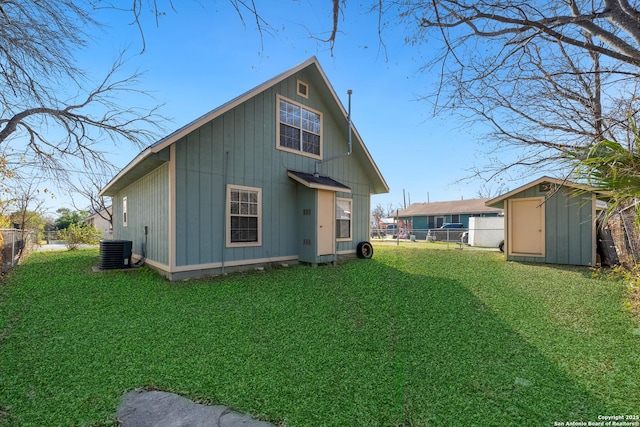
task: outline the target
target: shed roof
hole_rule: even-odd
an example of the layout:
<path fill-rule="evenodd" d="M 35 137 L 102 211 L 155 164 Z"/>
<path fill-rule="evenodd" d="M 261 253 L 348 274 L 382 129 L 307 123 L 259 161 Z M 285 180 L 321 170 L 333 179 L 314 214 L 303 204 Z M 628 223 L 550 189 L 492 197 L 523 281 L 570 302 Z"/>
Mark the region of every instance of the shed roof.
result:
<path fill-rule="evenodd" d="M 328 96 L 329 100 L 327 104 L 335 114 L 343 116 L 346 122 L 348 113 L 342 104 L 315 56 L 305 61 L 220 106 L 189 123 L 151 145 L 139 154 L 107 184 L 100 194 L 102 196 L 111 196 L 162 163 L 164 159 L 159 155 L 161 151 L 206 123 L 218 117 L 262 92 L 294 75 L 304 69 L 309 69 L 312 80 L 319 86 L 323 86 L 328 90 L 322 91 L 322 96 Z M 356 128 L 352 124 L 351 128 L 354 136 L 353 155 L 362 160 L 370 182 L 372 194 L 385 193 L 389 191 L 389 187 L 371 156 Z"/>
<path fill-rule="evenodd" d="M 517 194 L 540 184 L 547 183 L 557 186 L 564 186 L 576 189 L 577 190 L 595 193 L 603 193 L 602 191 L 594 187 L 583 184 L 573 182 L 563 179 L 554 178 L 546 176 L 543 176 L 531 182 L 490 200 L 487 200 L 486 205 L 490 207 L 502 207 L 505 200 Z"/>
<path fill-rule="evenodd" d="M 501 213 L 502 209 L 495 208 L 487 206 L 486 203 L 489 199 L 484 198 L 480 199 L 474 199 L 424 203 L 416 203 L 412 204 L 406 209 L 398 211 L 398 217 L 433 216 L 451 214 L 474 214 Z"/>

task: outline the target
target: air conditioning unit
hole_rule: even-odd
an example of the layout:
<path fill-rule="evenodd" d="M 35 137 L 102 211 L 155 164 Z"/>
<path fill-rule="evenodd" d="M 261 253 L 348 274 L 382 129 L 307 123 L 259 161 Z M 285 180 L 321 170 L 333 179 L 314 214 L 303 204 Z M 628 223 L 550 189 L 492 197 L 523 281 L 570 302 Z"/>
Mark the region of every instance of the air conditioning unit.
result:
<path fill-rule="evenodd" d="M 101 240 L 100 244 L 99 269 L 112 269 L 129 268 L 132 264 L 132 241 L 126 240 Z"/>

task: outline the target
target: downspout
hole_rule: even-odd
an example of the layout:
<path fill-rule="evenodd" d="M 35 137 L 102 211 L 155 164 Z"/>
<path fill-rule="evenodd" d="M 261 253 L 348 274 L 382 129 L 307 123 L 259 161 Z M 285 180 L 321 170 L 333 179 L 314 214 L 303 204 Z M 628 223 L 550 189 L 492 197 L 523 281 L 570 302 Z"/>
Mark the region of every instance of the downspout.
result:
<path fill-rule="evenodd" d="M 351 101 L 352 89 L 347 90 L 348 98 L 348 151 L 345 153 L 343 153 L 320 160 L 315 162 L 314 175 L 315 177 L 319 177 L 319 173 L 318 169 L 320 164 L 326 162 L 350 155 L 352 152 L 352 139 L 351 108 Z"/>
<path fill-rule="evenodd" d="M 227 230 L 227 226 L 226 221 L 228 220 L 226 217 L 226 208 L 228 201 L 226 199 L 228 180 L 228 173 L 229 153 L 230 152 L 226 151 L 223 166 L 223 194 L 225 194 L 224 198 L 225 202 L 221 205 L 223 206 L 223 211 L 221 216 L 223 225 L 223 239 L 221 239 L 221 274 L 225 275 L 225 255 L 227 236 L 226 237 Z"/>

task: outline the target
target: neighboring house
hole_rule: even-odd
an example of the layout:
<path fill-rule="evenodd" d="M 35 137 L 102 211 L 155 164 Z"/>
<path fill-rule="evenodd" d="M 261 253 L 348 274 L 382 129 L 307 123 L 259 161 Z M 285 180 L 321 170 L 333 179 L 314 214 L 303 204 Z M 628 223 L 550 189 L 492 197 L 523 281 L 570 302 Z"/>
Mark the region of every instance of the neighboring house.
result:
<path fill-rule="evenodd" d="M 469 218 L 474 217 L 496 217 L 503 214 L 502 209 L 486 206 L 485 202 L 490 199 L 469 199 L 467 200 L 422 203 L 413 203 L 408 208 L 397 211 L 397 217 L 399 220 L 399 227 L 407 229 L 419 239 L 425 239 L 429 229 L 434 229 L 442 227 L 445 223 L 462 223 L 464 228 L 469 228 Z"/>
<path fill-rule="evenodd" d="M 312 264 L 335 262 L 339 257 L 355 255 L 361 242 L 369 241 L 370 195 L 388 192 L 387 185 L 316 58 L 312 58 L 204 115 L 145 149 L 102 189 L 101 196 L 112 196 L 114 213 L 114 238 L 133 241 L 134 258 L 145 257 L 145 262 L 172 279 L 200 276 L 273 263 L 305 262 Z"/>
<path fill-rule="evenodd" d="M 370 216 L 371 236 L 374 237 L 382 237 L 388 235 L 386 234 L 395 233 L 396 229 L 395 218 L 380 218 L 377 222 L 375 216 Z"/>
<path fill-rule="evenodd" d="M 109 207 L 99 213 L 96 213 L 82 220 L 82 222 L 87 224 L 96 228 L 102 232 L 103 239 L 110 239 L 112 236 L 112 232 L 113 230 L 111 222 L 104 218 L 110 218 L 112 211 L 112 207 Z"/>
<path fill-rule="evenodd" d="M 583 185 L 544 176 L 532 182 L 487 202 L 487 206 L 504 209 L 505 233 L 505 255 L 507 260 L 559 264 L 586 265 L 595 266 L 597 249 L 596 238 L 596 192 L 591 188 Z"/>

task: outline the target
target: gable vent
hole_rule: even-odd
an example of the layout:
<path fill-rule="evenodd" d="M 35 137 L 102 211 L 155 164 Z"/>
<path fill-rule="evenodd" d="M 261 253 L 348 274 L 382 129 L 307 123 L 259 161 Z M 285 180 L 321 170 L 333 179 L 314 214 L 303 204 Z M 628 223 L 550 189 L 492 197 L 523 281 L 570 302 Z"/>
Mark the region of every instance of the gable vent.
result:
<path fill-rule="evenodd" d="M 309 90 L 308 84 L 305 83 L 299 80 L 297 82 L 297 94 L 305 98 L 308 98 L 308 88 Z"/>

